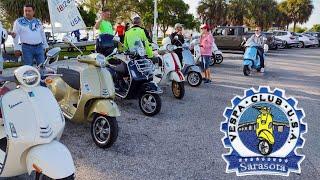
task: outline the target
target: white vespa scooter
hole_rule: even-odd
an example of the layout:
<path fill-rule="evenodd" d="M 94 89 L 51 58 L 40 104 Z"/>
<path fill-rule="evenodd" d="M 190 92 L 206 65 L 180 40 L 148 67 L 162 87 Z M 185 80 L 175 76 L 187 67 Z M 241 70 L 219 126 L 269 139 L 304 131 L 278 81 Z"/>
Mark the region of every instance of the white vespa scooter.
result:
<path fill-rule="evenodd" d="M 5 83 L 0 87 L 1 102 L 0 135 L 0 177 L 11 177 L 21 175 L 26 173 L 30 174 L 35 172 L 35 179 L 66 179 L 70 180 L 74 179 L 75 167 L 72 157 L 68 149 L 58 141 L 63 133 L 65 124 L 65 120 L 57 102 L 49 89 L 39 86 L 40 79 L 40 73 L 36 68 L 29 66 L 22 66 L 14 71 L 14 76 L 6 77 L 0 76 L 0 83 Z"/>
<path fill-rule="evenodd" d="M 159 78 L 162 80 L 171 81 L 172 86 L 171 86 L 174 97 L 178 99 L 182 99 L 184 97 L 185 91 L 184 83 L 185 79 L 183 74 L 181 71 L 182 67 L 178 56 L 174 52 L 174 51 L 176 47 L 173 45 L 171 45 L 171 39 L 169 42 L 169 40 L 165 38 L 162 42 L 162 46 L 160 49 L 157 44 L 153 44 L 153 48 L 155 56 L 159 58 L 159 60 L 158 65 L 155 71 L 155 77 Z"/>
<path fill-rule="evenodd" d="M 210 63 L 210 66 L 213 66 L 215 64 L 221 64 L 223 61 L 223 55 L 221 51 L 220 51 L 215 43 L 213 43 L 212 52 L 213 52 Z M 194 39 L 190 44 L 190 49 L 193 49 L 194 51 L 194 58 L 197 64 L 198 63 L 200 62 L 201 53 L 200 55 L 200 44 L 199 39 Z"/>

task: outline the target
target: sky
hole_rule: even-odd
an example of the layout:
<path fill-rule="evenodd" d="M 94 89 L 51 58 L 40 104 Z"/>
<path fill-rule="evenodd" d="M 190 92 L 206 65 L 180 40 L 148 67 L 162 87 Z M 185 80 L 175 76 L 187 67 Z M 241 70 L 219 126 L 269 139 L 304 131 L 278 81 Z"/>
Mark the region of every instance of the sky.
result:
<path fill-rule="evenodd" d="M 306 27 L 310 28 L 314 25 L 312 24 L 320 24 L 320 0 L 312 0 L 314 6 L 313 13 L 310 18 L 308 22 L 302 25 L 302 27 Z M 195 15 L 197 14 L 196 11 L 197 8 L 200 1 L 201 0 L 184 0 L 189 6 L 190 7 L 189 12 Z M 282 0 L 276 0 L 280 2 Z"/>

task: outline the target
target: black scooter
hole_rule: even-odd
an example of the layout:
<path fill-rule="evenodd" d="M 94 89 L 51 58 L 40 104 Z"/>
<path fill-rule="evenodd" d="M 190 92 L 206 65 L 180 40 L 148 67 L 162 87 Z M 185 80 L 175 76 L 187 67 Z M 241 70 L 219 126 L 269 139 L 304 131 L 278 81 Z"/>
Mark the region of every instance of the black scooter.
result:
<path fill-rule="evenodd" d="M 161 99 L 159 95 L 163 92 L 156 83 L 152 82 L 153 80 L 154 66 L 151 60 L 147 59 L 144 53 L 143 54 L 144 48 L 139 46 L 135 51 L 119 53 L 106 60 L 108 64 L 107 67 L 110 72 L 111 72 L 115 86 L 116 94 L 119 97 L 125 99 L 130 99 L 139 98 L 139 106 L 143 113 L 148 116 L 153 116 L 159 113 L 161 109 Z"/>

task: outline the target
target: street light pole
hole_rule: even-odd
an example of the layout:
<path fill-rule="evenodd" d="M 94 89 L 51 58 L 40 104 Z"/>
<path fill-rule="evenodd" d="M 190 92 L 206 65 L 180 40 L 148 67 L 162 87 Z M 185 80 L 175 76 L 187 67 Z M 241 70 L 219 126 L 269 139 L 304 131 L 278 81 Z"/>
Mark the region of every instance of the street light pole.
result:
<path fill-rule="evenodd" d="M 158 32 L 157 31 L 157 21 L 158 15 L 157 4 L 157 0 L 154 0 L 154 19 L 153 30 L 153 34 L 152 32 L 153 36 L 153 43 L 157 43 Z"/>

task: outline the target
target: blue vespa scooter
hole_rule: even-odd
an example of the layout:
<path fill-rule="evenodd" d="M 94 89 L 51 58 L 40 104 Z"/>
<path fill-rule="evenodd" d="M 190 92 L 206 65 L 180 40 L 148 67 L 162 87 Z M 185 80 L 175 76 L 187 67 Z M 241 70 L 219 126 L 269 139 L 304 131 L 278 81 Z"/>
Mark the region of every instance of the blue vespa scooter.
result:
<path fill-rule="evenodd" d="M 259 45 L 253 42 L 249 42 L 245 44 L 246 48 L 244 55 L 243 62 L 243 72 L 245 76 L 249 76 L 251 74 L 251 70 L 254 69 L 256 69 L 258 72 L 261 68 L 260 62 L 260 58 L 258 55 L 258 49 Z M 266 53 L 268 50 L 268 45 L 265 44 L 264 47 L 264 52 Z"/>

